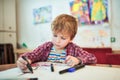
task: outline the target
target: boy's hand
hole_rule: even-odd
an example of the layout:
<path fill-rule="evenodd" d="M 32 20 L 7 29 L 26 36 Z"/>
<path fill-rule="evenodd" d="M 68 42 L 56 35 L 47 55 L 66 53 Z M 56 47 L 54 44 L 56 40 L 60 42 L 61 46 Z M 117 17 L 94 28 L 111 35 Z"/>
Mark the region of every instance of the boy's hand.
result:
<path fill-rule="evenodd" d="M 67 56 L 65 62 L 67 64 L 70 66 L 72 66 L 76 65 L 80 63 L 80 60 L 75 57 L 71 56 Z"/>
<path fill-rule="evenodd" d="M 21 56 L 20 59 L 19 57 L 17 61 L 17 65 L 23 72 L 27 71 L 27 67 L 26 64 L 27 66 L 27 61 L 25 61 Z M 29 63 L 31 63 L 30 60 L 29 61 L 28 59 Z"/>

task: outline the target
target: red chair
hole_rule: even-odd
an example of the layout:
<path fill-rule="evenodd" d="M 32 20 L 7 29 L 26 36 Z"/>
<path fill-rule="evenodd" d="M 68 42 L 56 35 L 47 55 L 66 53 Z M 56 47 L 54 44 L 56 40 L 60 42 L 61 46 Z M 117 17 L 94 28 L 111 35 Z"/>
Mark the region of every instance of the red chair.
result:
<path fill-rule="evenodd" d="M 0 44 L 0 64 L 8 64 L 15 63 L 15 58 L 13 45 L 11 43 L 8 43 L 4 44 Z"/>
<path fill-rule="evenodd" d="M 112 53 L 107 53 L 106 56 L 106 60 L 108 64 L 119 65 L 120 65 L 120 54 L 112 54 L 114 53 L 110 54 Z"/>
<path fill-rule="evenodd" d="M 110 48 L 82 48 L 85 50 L 90 53 L 94 54 L 96 56 L 97 60 L 97 64 L 107 64 L 106 55 L 106 53 L 112 53 L 112 49 Z"/>

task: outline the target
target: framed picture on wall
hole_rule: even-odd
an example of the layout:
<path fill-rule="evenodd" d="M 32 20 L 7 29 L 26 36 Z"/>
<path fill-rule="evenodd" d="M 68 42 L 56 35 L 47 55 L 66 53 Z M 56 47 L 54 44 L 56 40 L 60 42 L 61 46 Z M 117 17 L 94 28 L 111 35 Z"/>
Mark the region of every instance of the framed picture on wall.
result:
<path fill-rule="evenodd" d="M 46 23 L 51 21 L 52 19 L 52 7 L 50 6 L 44 6 L 46 7 L 41 7 L 37 9 L 33 9 L 34 23 L 35 24 Z"/>

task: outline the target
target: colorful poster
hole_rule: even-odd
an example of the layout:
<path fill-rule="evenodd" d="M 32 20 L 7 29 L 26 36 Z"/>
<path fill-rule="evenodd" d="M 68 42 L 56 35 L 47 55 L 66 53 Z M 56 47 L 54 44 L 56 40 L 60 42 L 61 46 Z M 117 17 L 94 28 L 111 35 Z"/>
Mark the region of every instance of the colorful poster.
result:
<path fill-rule="evenodd" d="M 34 24 L 45 23 L 50 22 L 52 19 L 52 7 L 50 6 L 45 6 L 47 7 L 42 7 L 37 9 L 33 9 L 34 20 Z"/>
<path fill-rule="evenodd" d="M 98 24 L 100 24 L 104 22 L 108 22 L 108 1 L 106 0 L 91 0 L 89 1 L 90 7 L 90 11 L 91 23 Z"/>
<path fill-rule="evenodd" d="M 74 0 L 70 2 L 70 6 L 71 14 L 77 18 L 79 25 L 83 25 L 86 24 L 84 25 L 95 24 L 101 24 L 107 22 L 108 22 L 108 0 Z"/>
<path fill-rule="evenodd" d="M 82 23 L 82 25 L 86 24 L 90 24 L 89 11 L 88 4 L 88 0 L 75 0 L 71 2 L 70 3 L 71 14 L 77 18 L 79 25 L 81 25 Z"/>

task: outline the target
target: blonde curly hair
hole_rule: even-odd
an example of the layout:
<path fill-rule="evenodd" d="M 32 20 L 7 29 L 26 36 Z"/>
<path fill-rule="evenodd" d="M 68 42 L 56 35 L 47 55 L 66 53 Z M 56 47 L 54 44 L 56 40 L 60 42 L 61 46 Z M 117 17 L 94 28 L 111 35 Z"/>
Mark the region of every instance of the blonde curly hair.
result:
<path fill-rule="evenodd" d="M 71 35 L 70 36 L 71 41 L 75 36 L 77 32 L 78 26 L 77 19 L 74 17 L 70 15 L 66 14 L 62 14 L 58 16 L 54 19 L 54 20 L 51 25 L 51 28 L 54 33 L 59 33 Z"/>

